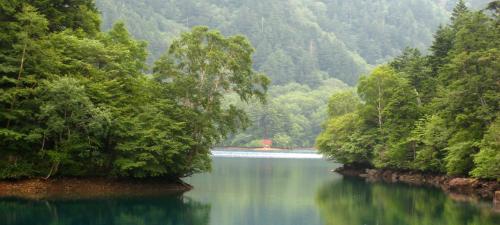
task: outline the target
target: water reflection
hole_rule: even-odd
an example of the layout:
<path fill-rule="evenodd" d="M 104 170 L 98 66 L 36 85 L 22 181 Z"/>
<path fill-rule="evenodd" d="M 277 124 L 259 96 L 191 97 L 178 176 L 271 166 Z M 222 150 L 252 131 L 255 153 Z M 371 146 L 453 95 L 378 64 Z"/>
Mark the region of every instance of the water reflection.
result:
<path fill-rule="evenodd" d="M 413 187 L 405 185 L 385 184 L 381 183 L 367 184 L 363 180 L 352 178 L 344 178 L 344 179 L 327 183 L 320 188 L 316 196 L 316 202 L 326 225 L 343 225 L 347 224 L 374 225 L 432 225 L 436 224 L 445 225 L 496 225 L 500 224 L 500 214 L 494 213 L 491 209 L 491 205 L 475 205 L 465 202 L 454 201 L 438 190 L 430 188 Z"/>
<path fill-rule="evenodd" d="M 209 220 L 210 205 L 206 204 L 202 204 L 187 198 L 180 196 L 163 196 L 161 197 L 121 198 L 108 199 L 80 200 L 31 201 L 18 199 L 0 199 L 0 216 L 2 225 L 45 225 L 49 224 L 66 225 L 142 225 L 161 225 L 207 225 Z"/>
<path fill-rule="evenodd" d="M 494 214 L 491 209 L 491 204 L 475 204 L 453 200 L 437 189 L 378 183 L 367 183 L 360 179 L 345 178 L 329 170 L 340 165 L 318 159 L 215 158 L 213 161 L 213 172 L 206 174 L 199 174 L 185 180 L 196 188 L 180 196 L 140 197 L 79 200 L 30 201 L 19 199 L 0 199 L 0 225 L 44 225 L 48 224 L 67 225 L 161 225 L 327 225 L 500 225 L 500 214 Z"/>
<path fill-rule="evenodd" d="M 215 157 L 213 161 L 213 171 L 208 174 L 199 174 L 185 180 L 196 188 L 185 195 L 202 202 L 210 203 L 212 207 L 210 225 L 322 225 L 321 219 L 315 205 L 314 198 L 317 188 L 326 181 L 337 179 L 341 177 L 328 171 L 335 165 L 330 162 L 319 159 L 308 159 L 242 158 L 221 158 Z"/>

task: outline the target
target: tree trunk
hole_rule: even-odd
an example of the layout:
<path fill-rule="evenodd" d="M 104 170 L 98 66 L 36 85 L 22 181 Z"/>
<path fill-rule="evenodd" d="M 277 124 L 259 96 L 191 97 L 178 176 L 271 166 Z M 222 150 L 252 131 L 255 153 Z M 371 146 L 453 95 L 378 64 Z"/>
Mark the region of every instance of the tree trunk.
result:
<path fill-rule="evenodd" d="M 52 175 L 57 173 L 59 165 L 59 161 L 57 161 L 53 163 L 50 170 L 48 175 L 44 178 L 45 180 L 49 179 Z"/>
<path fill-rule="evenodd" d="M 382 108 L 382 97 L 381 82 L 379 77 L 377 84 L 378 86 L 378 104 L 377 108 L 378 114 L 378 122 L 379 128 L 382 132 L 382 126 L 383 122 L 382 113 L 383 109 Z"/>
<path fill-rule="evenodd" d="M 22 74 L 24 70 L 24 64 L 26 56 L 27 46 L 27 40 L 24 44 L 22 53 L 20 65 L 18 74 L 17 79 L 16 88 L 15 86 L 16 92 L 19 87 L 20 80 L 22 76 Z M 14 93 L 14 95 L 10 105 L 10 111 L 13 111 L 15 107 L 16 97 L 17 93 Z M 8 119 L 7 121 L 6 128 L 8 128 L 10 127 L 11 119 Z"/>

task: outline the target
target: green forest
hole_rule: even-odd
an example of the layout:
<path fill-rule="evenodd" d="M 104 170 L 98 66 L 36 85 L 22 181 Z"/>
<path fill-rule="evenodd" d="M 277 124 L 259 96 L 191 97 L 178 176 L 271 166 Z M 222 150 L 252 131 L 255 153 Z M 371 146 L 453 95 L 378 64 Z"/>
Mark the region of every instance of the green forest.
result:
<path fill-rule="evenodd" d="M 274 146 L 288 148 L 317 146 L 324 155 L 346 164 L 473 176 L 484 178 L 499 178 L 499 147 L 499 36 L 498 1 L 472 1 L 468 3 L 442 0 L 382 1 L 247 1 L 212 0 L 201 1 L 63 0 L 14 0 L 0 3 L 0 74 L 0 179 L 63 176 L 164 177 L 175 179 L 210 170 L 210 148 L 214 146 L 258 146 L 263 138 L 273 139 Z"/>
<path fill-rule="evenodd" d="M 103 29 L 110 29 L 115 22 L 121 20 L 125 21 L 130 32 L 140 39 L 150 42 L 151 58 L 156 59 L 177 35 L 193 26 L 202 25 L 218 29 L 225 35 L 242 34 L 247 36 L 257 50 L 254 56 L 255 69 L 269 75 L 274 85 L 279 85 L 294 82 L 315 87 L 319 85 L 321 80 L 332 77 L 354 86 L 360 75 L 375 65 L 385 62 L 400 53 L 407 46 L 425 49 L 432 43 L 432 35 L 439 25 L 447 22 L 449 10 L 455 5 L 456 0 L 391 0 L 369 1 L 317 0 L 209 0 L 205 1 L 191 0 L 97 0 L 96 4 L 103 14 Z M 470 3 L 475 6 L 483 6 L 489 0 L 474 0 Z"/>
<path fill-rule="evenodd" d="M 1 1 L 0 8 L 0 92 L 0 179 L 9 179 L 33 177 L 69 176 L 73 177 L 86 176 L 134 177 L 138 178 L 159 177 L 175 179 L 210 169 L 209 148 L 224 139 L 227 134 L 247 125 L 248 119 L 243 109 L 231 104 L 223 104 L 224 93 L 235 93 L 243 103 L 257 99 L 264 102 L 269 78 L 255 71 L 252 66 L 252 56 L 254 49 L 244 36 L 224 36 L 218 31 L 198 26 L 174 39 L 169 48 L 148 68 L 146 62 L 148 55 L 145 42 L 133 39 L 123 23 L 117 23 L 107 32 L 100 32 L 100 16 L 92 0 L 77 0 L 73 1 L 57 0 L 44 1 L 34 0 Z"/>
<path fill-rule="evenodd" d="M 428 54 L 423 54 L 418 49 L 406 48 L 403 53 L 386 64 L 377 67 L 367 76 L 361 77 L 356 89 L 335 94 L 329 99 L 328 120 L 324 125 L 324 130 L 317 140 L 317 145 L 322 153 L 340 162 L 354 166 L 369 166 L 402 170 L 416 170 L 433 173 L 445 173 L 451 175 L 461 175 L 492 179 L 500 179 L 500 92 L 500 1 L 491 2 L 485 10 L 475 11 L 468 8 L 462 0 L 453 10 L 449 24 L 440 27 L 435 34 L 433 42 Z"/>
<path fill-rule="evenodd" d="M 150 54 L 147 63 L 152 64 L 178 35 L 194 26 L 201 25 L 217 29 L 226 35 L 241 34 L 248 37 L 256 51 L 253 57 L 255 70 L 265 73 L 272 79 L 268 106 L 245 107 L 253 125 L 245 131 L 230 135 L 220 146 L 261 146 L 259 139 L 268 138 L 273 139 L 273 147 L 312 147 L 316 137 L 320 131 L 318 121 L 326 120 L 326 104 L 329 94 L 317 94 L 330 88 L 332 93 L 345 86 L 330 83 L 331 79 L 337 79 L 351 86 L 356 85 L 360 75 L 367 73 L 376 66 L 386 62 L 400 54 L 405 47 L 410 46 L 427 54 L 427 48 L 432 44 L 433 34 L 440 25 L 447 23 L 450 12 L 456 4 L 456 0 L 384 0 L 372 1 L 356 0 L 352 1 L 338 0 L 210 0 L 203 1 L 192 0 L 96 0 L 97 7 L 103 14 L 102 28 L 107 31 L 118 21 L 124 21 L 128 29 L 135 38 L 148 41 Z M 469 0 L 468 4 L 475 9 L 484 8 L 489 0 Z M 297 84 L 301 86 L 296 90 L 289 89 Z M 232 97 L 228 97 L 230 102 L 234 102 Z"/>
<path fill-rule="evenodd" d="M 327 107 L 329 98 L 333 93 L 350 88 L 344 83 L 335 79 L 324 80 L 322 85 L 313 89 L 306 85 L 293 82 L 282 86 L 270 86 L 268 93 L 268 99 L 266 104 L 259 104 L 256 102 L 249 104 L 240 101 L 237 95 L 234 94 L 226 96 L 226 104 L 233 104 L 238 106 L 244 110 L 249 116 L 251 122 L 249 127 L 242 131 L 230 134 L 227 139 L 217 146 L 256 147 L 261 147 L 263 138 L 273 139 L 273 146 L 282 148 L 305 147 L 314 146 L 315 139 L 322 130 L 321 125 L 327 116 Z"/>

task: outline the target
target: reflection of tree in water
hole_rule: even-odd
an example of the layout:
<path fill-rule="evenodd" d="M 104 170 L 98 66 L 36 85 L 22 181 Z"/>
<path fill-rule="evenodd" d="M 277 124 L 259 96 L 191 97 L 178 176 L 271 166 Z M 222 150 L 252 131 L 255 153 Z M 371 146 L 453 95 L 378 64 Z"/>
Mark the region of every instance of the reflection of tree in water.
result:
<path fill-rule="evenodd" d="M 377 183 L 373 184 L 366 184 L 364 180 L 353 178 L 345 178 L 342 180 L 334 181 L 323 186 L 317 191 L 316 201 L 325 225 L 347 225 L 354 224 L 377 225 L 431 225 L 435 224 L 446 225 L 492 225 L 497 224 L 500 219 L 500 214 L 496 214 L 488 207 L 481 207 L 469 203 L 459 202 L 452 200 L 439 190 L 402 185 Z"/>
<path fill-rule="evenodd" d="M 36 225 L 40 224 L 75 225 L 130 225 L 205 225 L 209 224 L 210 205 L 197 202 L 181 196 L 170 196 L 166 197 L 118 198 L 110 199 L 88 200 L 68 200 L 46 201 L 33 201 L 14 199 L 0 199 L 0 223 L 4 225 Z"/>

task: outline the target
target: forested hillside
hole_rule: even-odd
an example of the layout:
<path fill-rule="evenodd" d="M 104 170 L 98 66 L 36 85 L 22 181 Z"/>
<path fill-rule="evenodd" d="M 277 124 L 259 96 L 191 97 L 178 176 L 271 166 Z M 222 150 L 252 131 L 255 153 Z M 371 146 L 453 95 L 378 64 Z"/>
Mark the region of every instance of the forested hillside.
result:
<path fill-rule="evenodd" d="M 462 0 L 453 10 L 449 24 L 440 28 L 436 33 L 429 55 L 422 54 L 419 50 L 408 48 L 400 55 L 387 64 L 378 67 L 369 75 L 361 78 L 357 87 L 357 92 L 343 92 L 332 97 L 329 106 L 329 119 L 325 125 L 325 129 L 317 140 L 317 145 L 324 154 L 346 164 L 405 170 L 416 170 L 454 175 L 469 175 L 482 178 L 500 179 L 500 92 L 500 1 L 491 2 L 486 11 L 475 11 L 468 9 Z"/>
<path fill-rule="evenodd" d="M 351 85 L 355 84 L 360 74 L 365 72 L 373 65 L 383 62 L 400 53 L 404 47 L 409 46 L 424 49 L 431 43 L 433 31 L 442 23 L 446 22 L 447 14 L 442 1 L 430 0 L 413 0 L 409 1 L 389 0 L 370 1 L 316 0 L 210 0 L 206 1 L 188 0 L 97 0 L 97 5 L 104 15 L 104 28 L 109 29 L 116 20 L 124 20 L 130 30 L 137 38 L 147 40 L 154 58 L 158 57 L 172 38 L 189 27 L 197 25 L 204 25 L 221 30 L 225 34 L 243 34 L 249 37 L 256 50 L 254 59 L 256 69 L 269 75 L 275 84 L 284 84 L 292 81 L 317 87 L 320 80 L 330 77 L 337 78 Z"/>
<path fill-rule="evenodd" d="M 204 25 L 219 29 L 225 34 L 243 34 L 249 38 L 256 50 L 254 57 L 255 69 L 265 73 L 272 79 L 271 96 L 267 106 L 246 108 L 253 115 L 262 115 L 252 117 L 253 126 L 245 132 L 233 135 L 223 143 L 229 145 L 255 145 L 262 138 L 278 138 L 277 146 L 310 146 L 319 132 L 317 125 L 313 125 L 316 121 L 325 119 L 324 104 L 328 96 L 322 96 L 316 100 L 322 104 L 308 104 L 305 95 L 315 96 L 323 90 L 338 88 L 325 81 L 333 77 L 350 85 L 355 85 L 360 75 L 365 74 L 376 65 L 387 61 L 399 54 L 407 46 L 417 48 L 425 52 L 432 40 L 432 33 L 441 25 L 448 21 L 449 12 L 455 5 L 455 0 L 381 0 L 373 1 L 357 0 L 353 1 L 333 0 L 211 0 L 204 1 L 190 0 L 96 0 L 97 6 L 103 13 L 103 29 L 109 29 L 117 20 L 123 20 L 133 35 L 148 42 L 151 54 L 148 61 L 156 60 L 175 36 L 193 26 Z M 289 89 L 288 83 L 305 85 L 309 87 L 299 87 L 297 93 Z M 469 3 L 475 7 L 484 6 L 487 0 L 473 0 Z M 300 111 L 289 107 L 292 104 L 304 105 Z M 280 122 L 265 120 L 261 118 L 279 118 Z M 305 105 L 316 108 L 306 109 Z"/>

